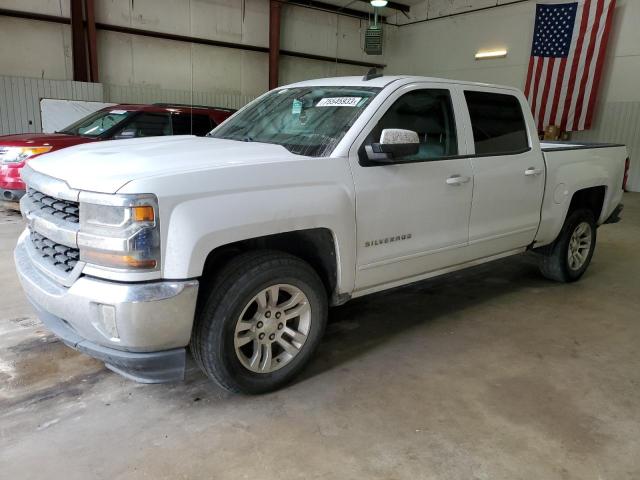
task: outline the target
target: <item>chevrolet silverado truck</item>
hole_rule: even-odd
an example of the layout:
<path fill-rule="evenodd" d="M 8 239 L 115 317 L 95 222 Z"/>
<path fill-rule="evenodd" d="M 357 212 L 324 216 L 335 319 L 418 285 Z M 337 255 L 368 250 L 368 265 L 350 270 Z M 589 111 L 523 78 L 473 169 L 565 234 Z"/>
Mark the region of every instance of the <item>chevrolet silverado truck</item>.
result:
<path fill-rule="evenodd" d="M 160 137 L 103 142 L 72 147 L 29 162 L 22 175 L 28 189 L 20 204 L 27 225 L 15 249 L 15 260 L 21 284 L 43 323 L 69 346 L 103 361 L 109 368 L 141 383 L 182 380 L 188 348 L 204 373 L 227 390 L 258 394 L 281 387 L 301 371 L 321 342 L 329 307 L 342 304 L 348 300 L 530 250 L 539 256 L 542 275 L 559 282 L 576 282 L 585 272 L 595 251 L 597 227 L 619 219 L 628 158 L 624 145 L 540 143 L 525 96 L 513 88 L 421 77 L 369 75 L 308 81 L 274 89 L 246 106 L 206 136 Z"/>
<path fill-rule="evenodd" d="M 27 161 L 43 154 L 76 145 L 104 140 L 121 139 L 156 136 L 194 134 L 202 137 L 236 111 L 217 107 L 194 106 L 174 104 L 155 104 L 151 105 L 121 104 L 103 108 L 54 133 L 34 133 L 7 135 L 0 136 L 0 201 L 17 202 L 24 195 L 26 188 L 20 177 L 21 170 Z"/>

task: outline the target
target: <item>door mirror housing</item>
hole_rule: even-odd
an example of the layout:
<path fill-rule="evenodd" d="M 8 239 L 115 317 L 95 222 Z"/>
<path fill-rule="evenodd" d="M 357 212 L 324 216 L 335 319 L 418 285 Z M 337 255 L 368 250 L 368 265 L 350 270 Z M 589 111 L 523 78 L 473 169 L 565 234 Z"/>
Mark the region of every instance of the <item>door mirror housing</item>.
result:
<path fill-rule="evenodd" d="M 418 154 L 420 144 L 418 134 L 414 131 L 402 129 L 384 129 L 381 134 L 380 142 L 365 146 L 365 151 L 369 160 L 374 162 L 383 163 L 394 163 L 393 160 L 407 156 Z"/>

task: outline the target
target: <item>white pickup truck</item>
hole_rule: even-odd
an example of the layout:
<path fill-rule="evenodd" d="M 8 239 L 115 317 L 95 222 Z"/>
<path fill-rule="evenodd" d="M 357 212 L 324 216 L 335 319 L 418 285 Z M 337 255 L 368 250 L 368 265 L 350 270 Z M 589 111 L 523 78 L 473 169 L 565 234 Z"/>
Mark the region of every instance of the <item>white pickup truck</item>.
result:
<path fill-rule="evenodd" d="M 20 203 L 28 225 L 15 248 L 15 259 L 22 286 L 44 324 L 71 347 L 102 360 L 110 369 L 142 382 L 174 381 L 183 377 L 188 346 L 201 370 L 220 385 L 235 392 L 258 393 L 280 388 L 305 366 L 321 341 L 329 307 L 358 297 L 530 250 L 539 254 L 542 274 L 559 282 L 575 281 L 585 272 L 595 248 L 597 226 L 619 219 L 628 152 L 623 145 L 541 144 L 523 93 L 513 88 L 420 77 L 370 75 L 309 81 L 278 88 L 252 102 L 205 137 L 181 136 L 112 141 L 69 148 L 32 160 L 22 173 L 29 190 Z"/>

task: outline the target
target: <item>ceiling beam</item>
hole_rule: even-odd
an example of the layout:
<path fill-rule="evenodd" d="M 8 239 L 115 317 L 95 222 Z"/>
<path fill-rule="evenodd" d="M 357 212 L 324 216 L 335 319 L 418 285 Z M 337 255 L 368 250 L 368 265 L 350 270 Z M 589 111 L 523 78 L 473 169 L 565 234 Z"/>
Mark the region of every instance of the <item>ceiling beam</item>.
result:
<path fill-rule="evenodd" d="M 369 12 L 343 7 L 315 0 L 288 0 L 287 4 L 318 10 L 361 19 L 368 20 L 372 17 L 373 11 Z M 384 22 L 387 18 L 383 16 L 378 16 L 379 19 Z"/>
<path fill-rule="evenodd" d="M 510 6 L 530 1 L 531 0 L 513 0 L 507 3 L 496 3 L 495 5 L 491 5 L 454 13 L 431 17 L 428 17 L 424 19 L 407 22 L 398 24 L 397 26 L 402 27 L 422 23 L 444 19 L 450 18 L 462 15 L 466 15 L 483 11 Z"/>

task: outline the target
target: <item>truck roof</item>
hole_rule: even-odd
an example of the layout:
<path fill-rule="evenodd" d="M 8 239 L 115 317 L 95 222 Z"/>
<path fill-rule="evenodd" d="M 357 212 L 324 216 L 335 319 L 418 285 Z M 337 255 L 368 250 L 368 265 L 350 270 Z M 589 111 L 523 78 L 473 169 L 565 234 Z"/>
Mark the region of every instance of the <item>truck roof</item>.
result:
<path fill-rule="evenodd" d="M 518 91 L 518 89 L 510 86 L 497 85 L 491 84 L 433 77 L 401 75 L 391 76 L 382 76 L 366 80 L 364 76 L 356 76 L 334 77 L 310 80 L 295 83 L 280 88 L 295 87 L 320 86 L 347 86 L 370 87 L 383 88 L 392 83 L 402 85 L 417 82 L 433 82 L 485 87 L 494 87 Z"/>

